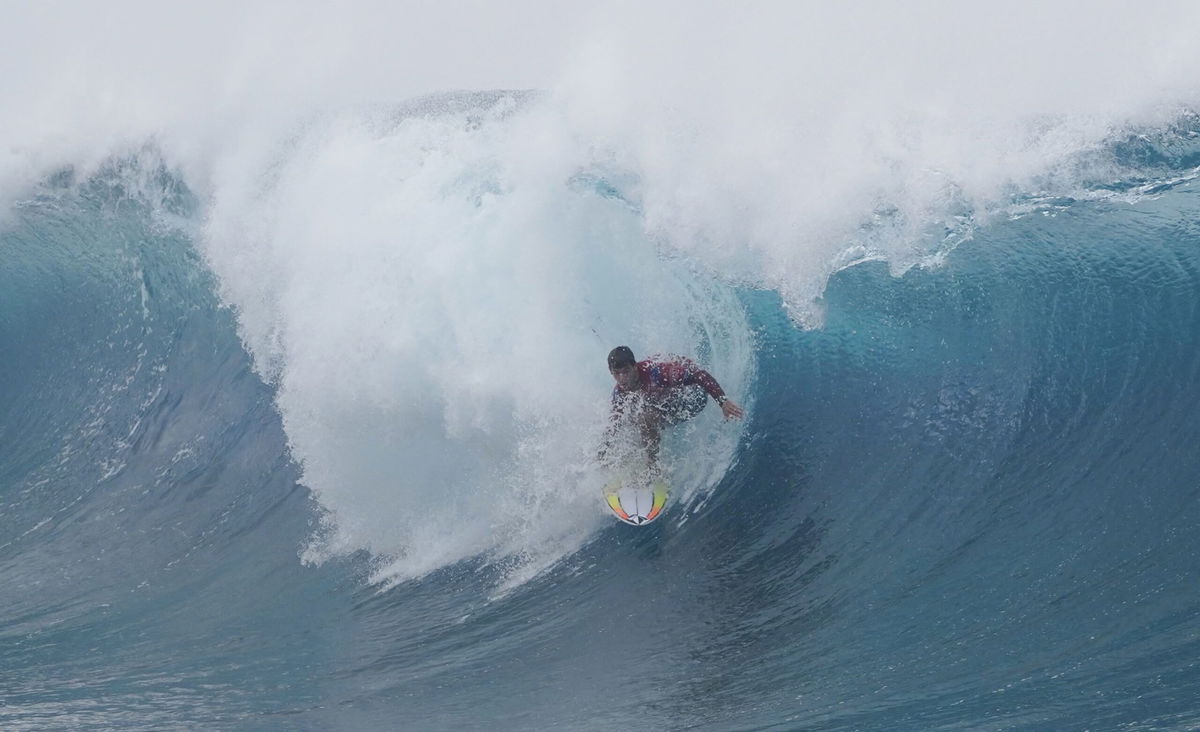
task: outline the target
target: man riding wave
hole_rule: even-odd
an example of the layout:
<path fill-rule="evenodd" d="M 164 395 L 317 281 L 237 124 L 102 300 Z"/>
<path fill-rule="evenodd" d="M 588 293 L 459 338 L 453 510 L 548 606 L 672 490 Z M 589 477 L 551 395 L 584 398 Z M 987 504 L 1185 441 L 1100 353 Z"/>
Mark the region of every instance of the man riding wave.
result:
<path fill-rule="evenodd" d="M 656 470 L 662 429 L 691 419 L 704 409 L 710 396 L 718 403 L 725 419 L 741 419 L 744 415 L 743 409 L 727 397 L 715 378 L 689 359 L 681 356 L 653 357 L 638 362 L 629 346 L 618 346 L 608 354 L 608 368 L 616 383 L 612 393 L 612 411 L 600 457 L 605 458 L 620 425 L 628 420 L 638 429 L 650 469 Z"/>

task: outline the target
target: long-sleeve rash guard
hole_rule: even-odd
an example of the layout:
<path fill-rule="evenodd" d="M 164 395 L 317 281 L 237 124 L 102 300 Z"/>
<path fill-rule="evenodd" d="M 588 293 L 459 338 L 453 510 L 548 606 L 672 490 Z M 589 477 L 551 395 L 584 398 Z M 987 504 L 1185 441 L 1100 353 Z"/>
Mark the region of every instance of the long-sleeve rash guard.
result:
<path fill-rule="evenodd" d="M 692 385 L 698 385 L 715 400 L 721 401 L 725 393 L 713 376 L 686 357 L 673 356 L 666 358 L 654 357 L 637 362 L 640 390 L 646 400 L 652 403 L 663 403 L 670 397 L 673 390 Z M 612 394 L 613 409 L 619 408 L 624 396 L 632 393 L 616 385 Z"/>

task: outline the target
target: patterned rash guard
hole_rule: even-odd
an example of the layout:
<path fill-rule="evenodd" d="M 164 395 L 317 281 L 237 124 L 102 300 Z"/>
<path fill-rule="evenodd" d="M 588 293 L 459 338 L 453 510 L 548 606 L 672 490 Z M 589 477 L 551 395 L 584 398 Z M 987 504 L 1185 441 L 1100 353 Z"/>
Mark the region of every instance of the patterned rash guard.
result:
<path fill-rule="evenodd" d="M 685 386 L 700 386 L 709 396 L 720 402 L 724 396 L 724 392 L 716 380 L 706 371 L 686 357 L 673 356 L 665 358 L 652 357 L 636 363 L 641 393 L 650 405 L 664 405 Z M 631 393 L 616 385 L 613 390 L 612 399 L 614 413 L 620 411 L 625 397 Z"/>

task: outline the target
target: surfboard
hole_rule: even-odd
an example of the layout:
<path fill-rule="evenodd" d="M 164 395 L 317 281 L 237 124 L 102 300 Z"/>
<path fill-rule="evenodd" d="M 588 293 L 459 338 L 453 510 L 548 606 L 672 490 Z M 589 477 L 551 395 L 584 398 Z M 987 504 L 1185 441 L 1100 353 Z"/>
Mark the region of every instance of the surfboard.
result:
<path fill-rule="evenodd" d="M 618 477 L 610 481 L 604 488 L 605 503 L 613 514 L 624 523 L 636 526 L 643 526 L 652 522 L 662 514 L 669 497 L 669 489 L 665 482 L 659 481 L 651 483 Z"/>

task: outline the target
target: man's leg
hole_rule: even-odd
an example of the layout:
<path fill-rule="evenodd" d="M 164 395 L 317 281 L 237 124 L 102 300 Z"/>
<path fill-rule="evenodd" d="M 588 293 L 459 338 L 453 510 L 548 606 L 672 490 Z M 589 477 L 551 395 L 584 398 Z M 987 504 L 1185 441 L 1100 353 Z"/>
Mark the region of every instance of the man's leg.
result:
<path fill-rule="evenodd" d="M 638 416 L 639 426 L 642 441 L 646 451 L 648 462 L 651 467 L 656 466 L 661 440 L 661 433 L 664 422 L 664 415 L 659 409 L 647 407 L 641 410 Z"/>

